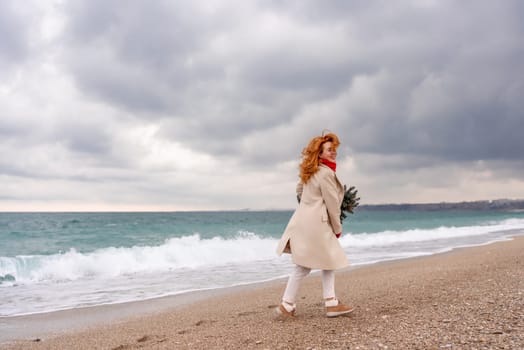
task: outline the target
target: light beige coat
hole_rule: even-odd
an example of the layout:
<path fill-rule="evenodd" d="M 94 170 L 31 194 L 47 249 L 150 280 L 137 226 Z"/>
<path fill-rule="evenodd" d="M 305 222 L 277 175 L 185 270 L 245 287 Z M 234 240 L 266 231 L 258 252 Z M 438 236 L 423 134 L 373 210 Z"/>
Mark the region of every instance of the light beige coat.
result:
<path fill-rule="evenodd" d="M 321 164 L 318 170 L 305 185 L 299 184 L 297 188 L 297 195 L 302 191 L 300 205 L 291 218 L 277 247 L 277 254 L 291 253 L 293 262 L 298 265 L 314 269 L 333 270 L 348 266 L 348 260 L 335 234 L 343 231 L 340 219 L 340 208 L 344 194 L 343 187 L 337 178 L 335 172 L 328 167 Z"/>

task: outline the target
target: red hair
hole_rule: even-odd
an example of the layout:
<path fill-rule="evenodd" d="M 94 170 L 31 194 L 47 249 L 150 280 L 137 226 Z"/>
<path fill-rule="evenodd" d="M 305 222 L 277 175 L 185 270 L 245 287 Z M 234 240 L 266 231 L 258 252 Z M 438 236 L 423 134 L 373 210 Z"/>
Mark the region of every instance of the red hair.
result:
<path fill-rule="evenodd" d="M 327 142 L 331 142 L 333 147 L 336 149 L 340 144 L 339 139 L 336 134 L 332 133 L 327 134 L 322 136 L 318 136 L 311 139 L 307 147 L 303 149 L 302 154 L 302 161 L 300 165 L 300 176 L 302 183 L 306 184 L 313 175 L 318 171 L 319 163 L 319 156 L 323 149 L 323 145 Z"/>

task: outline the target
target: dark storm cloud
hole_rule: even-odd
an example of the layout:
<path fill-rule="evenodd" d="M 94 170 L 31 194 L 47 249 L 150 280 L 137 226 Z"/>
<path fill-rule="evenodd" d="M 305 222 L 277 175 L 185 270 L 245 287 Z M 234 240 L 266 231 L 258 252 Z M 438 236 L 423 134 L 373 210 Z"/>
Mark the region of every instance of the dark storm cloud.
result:
<path fill-rule="evenodd" d="M 67 59 L 80 87 L 90 94 L 133 111 L 142 110 L 153 112 L 177 111 L 183 107 L 186 88 L 190 81 L 221 79 L 223 73 L 217 62 L 215 67 L 201 65 L 196 73 L 190 66 L 192 55 L 199 55 L 199 49 L 207 39 L 210 24 L 193 19 L 198 18 L 190 4 L 159 2 L 152 4 L 146 4 L 142 2 L 122 2 L 91 1 L 87 2 L 76 2 L 68 7 L 68 27 L 66 39 L 70 48 Z M 219 21 L 211 17 L 212 22 Z"/>
<path fill-rule="evenodd" d="M 306 99 L 312 100 L 329 96 L 333 87 L 340 88 L 351 80 L 351 73 L 340 74 L 338 67 L 328 60 L 321 61 L 279 46 L 259 50 L 256 43 L 249 43 L 250 37 L 235 41 L 242 34 L 243 26 L 226 8 L 216 12 L 207 12 L 187 4 L 182 9 L 175 6 L 158 8 L 158 4 L 148 5 L 145 10 L 140 3 L 126 4 L 123 15 L 121 6 L 116 3 L 99 6 L 95 3 L 70 8 L 67 40 L 71 45 L 67 59 L 78 84 L 86 93 L 139 114 L 137 117 L 168 116 L 164 133 L 211 153 L 236 153 L 242 140 L 252 132 L 273 127 L 292 119 Z M 221 40 L 228 42 L 223 53 L 219 48 Z M 310 50 L 307 46 L 300 49 Z"/>
<path fill-rule="evenodd" d="M 341 136 L 340 172 L 361 190 L 367 202 L 477 199 L 522 194 L 524 107 L 524 1 L 508 1 L 311 1 L 123 1 L 81 0 L 72 2 L 0 2 L 0 176 L 5 178 L 2 194 L 8 209 L 25 207 L 12 207 L 9 199 L 51 199 L 76 202 L 79 209 L 94 208 L 101 203 L 112 210 L 112 204 L 200 209 L 250 207 L 266 208 L 271 201 L 285 208 L 296 204 L 287 191 L 293 188 L 301 149 L 308 140 L 328 128 Z M 253 187 L 253 180 L 266 185 Z"/>
<path fill-rule="evenodd" d="M 67 7 L 67 61 L 79 87 L 89 95 L 128 110 L 137 118 L 158 119 L 163 127 L 159 134 L 212 154 L 240 156 L 260 160 L 259 153 L 243 148 L 262 132 L 274 131 L 278 142 L 288 141 L 278 128 L 296 124 L 293 140 L 323 124 L 335 125 L 339 133 L 348 135 L 349 146 L 356 151 L 384 154 L 411 154 L 451 160 L 501 159 L 522 159 L 524 140 L 517 131 L 523 128 L 524 48 L 523 5 L 519 1 L 412 2 L 362 1 L 358 2 L 336 1 L 332 2 L 296 1 L 248 3 L 251 5 L 206 7 L 201 3 L 90 2 L 77 2 Z M 342 109 L 319 114 L 317 122 L 299 122 L 307 108 L 339 97 L 349 91 L 350 96 Z M 265 158 L 287 160 L 292 155 L 260 143 L 270 154 Z M 375 97 L 367 102 L 359 96 L 363 88 Z"/>
<path fill-rule="evenodd" d="M 514 56 L 509 52 L 502 50 L 492 55 L 463 56 L 459 53 L 447 62 L 444 69 L 435 70 L 389 71 L 388 77 L 376 84 L 377 101 L 381 106 L 368 110 L 355 110 L 354 117 L 347 121 L 345 126 L 352 130 L 361 130 L 362 132 L 353 133 L 355 150 L 386 154 L 390 153 L 421 154 L 454 160 L 499 159 L 523 159 L 524 141 L 519 132 L 524 126 L 524 105 L 520 97 L 524 92 L 523 76 L 524 66 L 518 55 Z M 410 75 L 414 79 L 405 79 Z"/>
<path fill-rule="evenodd" d="M 517 130 L 522 130 L 524 106 L 520 97 L 524 92 L 524 42 L 518 39 L 524 35 L 522 24 L 522 4 L 514 2 L 488 2 L 462 3 L 462 8 L 440 8 L 440 1 L 436 9 L 426 10 L 424 25 L 419 20 L 406 17 L 401 27 L 369 26 L 370 32 L 383 35 L 369 38 L 372 54 L 368 57 L 382 69 L 379 74 L 363 75 L 372 86 L 375 106 L 361 106 L 349 110 L 350 117 L 339 125 L 352 136 L 352 145 L 355 150 L 383 154 L 423 154 L 438 159 L 461 160 L 492 159 L 523 159 L 524 141 Z M 352 88 L 358 89 L 358 82 L 354 81 Z M 384 45 L 375 44 L 381 40 L 388 43 Z"/>

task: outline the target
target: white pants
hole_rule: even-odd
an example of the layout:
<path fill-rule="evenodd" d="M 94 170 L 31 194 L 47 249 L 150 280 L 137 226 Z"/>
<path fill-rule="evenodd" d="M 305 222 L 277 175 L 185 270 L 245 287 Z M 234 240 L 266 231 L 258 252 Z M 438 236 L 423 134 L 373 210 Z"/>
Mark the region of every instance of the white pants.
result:
<path fill-rule="evenodd" d="M 282 300 L 290 304 L 295 304 L 296 300 L 296 296 L 300 287 L 303 278 L 307 276 L 311 272 L 311 268 L 304 267 L 296 264 L 288 280 L 287 284 Z M 322 270 L 322 277 L 323 295 L 324 299 L 333 298 L 335 297 L 335 270 Z"/>

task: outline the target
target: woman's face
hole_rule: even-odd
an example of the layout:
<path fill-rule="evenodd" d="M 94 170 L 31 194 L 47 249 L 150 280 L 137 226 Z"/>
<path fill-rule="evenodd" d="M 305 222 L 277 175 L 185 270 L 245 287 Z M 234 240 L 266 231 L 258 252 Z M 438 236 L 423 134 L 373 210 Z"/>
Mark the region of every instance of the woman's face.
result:
<path fill-rule="evenodd" d="M 336 149 L 337 148 L 333 147 L 332 142 L 327 141 L 329 142 L 325 142 L 322 146 L 322 150 L 319 157 L 322 159 L 324 159 L 328 160 L 332 162 L 336 162 L 336 158 L 337 154 Z"/>

